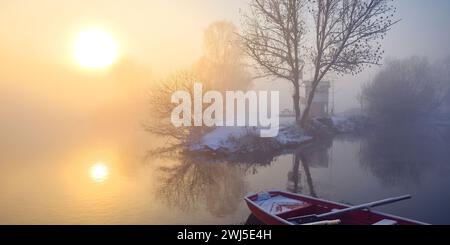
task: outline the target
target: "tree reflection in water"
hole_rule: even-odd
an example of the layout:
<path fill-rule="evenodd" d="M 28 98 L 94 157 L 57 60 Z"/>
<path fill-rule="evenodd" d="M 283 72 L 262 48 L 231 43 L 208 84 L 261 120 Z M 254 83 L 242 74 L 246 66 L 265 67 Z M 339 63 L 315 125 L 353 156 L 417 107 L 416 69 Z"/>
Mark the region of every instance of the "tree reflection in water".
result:
<path fill-rule="evenodd" d="M 224 158 L 223 156 L 205 155 L 200 156 L 189 154 L 176 147 L 161 149 L 151 152 L 151 156 L 169 160 L 177 163 L 173 165 L 158 167 L 160 174 L 160 184 L 157 193 L 159 198 L 166 204 L 186 212 L 192 212 L 203 208 L 216 217 L 223 217 L 234 213 L 239 205 L 243 203 L 243 198 L 247 192 L 246 177 L 257 173 L 260 168 L 272 164 L 279 155 L 292 155 L 292 162 L 293 166 L 287 177 L 288 182 L 286 187 L 288 191 L 307 194 L 317 198 L 314 182 L 311 172 L 311 167 L 327 168 L 330 160 L 330 154 L 329 150 L 332 144 L 332 139 L 318 141 L 313 144 L 295 149 L 287 150 L 282 153 L 277 152 L 255 155 L 249 154 Z"/>
<path fill-rule="evenodd" d="M 329 139 L 323 139 L 316 142 L 299 148 L 293 152 L 293 170 L 288 173 L 288 185 L 287 190 L 296 193 L 302 193 L 317 197 L 316 190 L 315 192 L 314 184 L 310 169 L 313 166 L 328 167 L 330 159 L 329 150 L 332 144 L 331 138 Z M 306 181 L 305 185 L 308 189 L 307 191 L 303 189 L 302 180 L 303 175 Z"/>
<path fill-rule="evenodd" d="M 159 198 L 167 204 L 186 212 L 194 211 L 199 209 L 204 208 L 214 216 L 221 217 L 234 213 L 242 201 L 243 197 L 246 193 L 245 175 L 250 174 L 256 174 L 258 166 L 270 164 L 274 157 L 266 158 L 261 161 L 251 162 L 241 162 L 236 159 L 230 160 L 218 159 L 213 156 L 193 156 L 182 152 L 175 148 L 160 150 L 156 156 L 176 161 L 177 165 L 168 167 L 164 166 L 159 168 L 161 181 L 158 193 Z"/>
<path fill-rule="evenodd" d="M 406 184 L 411 183 L 420 184 L 422 178 L 427 171 L 435 167 L 444 166 L 450 158 L 450 149 L 449 130 L 445 127 L 436 127 L 421 125 L 405 125 L 401 127 L 395 126 L 388 126 L 373 128 L 370 134 L 366 135 L 363 139 L 361 146 L 360 157 L 362 166 L 370 170 L 383 184 L 388 185 Z"/>
<path fill-rule="evenodd" d="M 177 166 L 171 167 L 163 167 L 159 169 L 164 173 L 162 178 L 161 186 L 158 194 L 170 205 L 174 205 L 184 211 L 190 211 L 199 208 L 198 205 L 202 203 L 206 204 L 206 209 L 211 213 L 217 216 L 223 216 L 232 213 L 236 208 L 242 196 L 245 192 L 245 186 L 244 177 L 247 169 L 244 165 L 221 163 L 210 163 L 202 161 L 195 161 L 194 159 L 184 158 Z"/>

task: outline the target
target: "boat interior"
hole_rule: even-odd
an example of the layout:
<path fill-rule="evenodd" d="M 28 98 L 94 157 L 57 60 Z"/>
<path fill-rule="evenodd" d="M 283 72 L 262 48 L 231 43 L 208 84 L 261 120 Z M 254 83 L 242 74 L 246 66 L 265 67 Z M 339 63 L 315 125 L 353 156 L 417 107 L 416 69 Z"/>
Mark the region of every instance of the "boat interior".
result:
<path fill-rule="evenodd" d="M 273 193 L 259 193 L 252 198 L 252 201 L 264 210 L 272 215 L 275 215 L 294 224 L 299 224 L 300 219 L 299 217 L 322 214 L 341 209 L 348 208 L 345 206 L 332 203 L 326 203 L 313 199 L 299 199 L 299 196 L 290 196 L 284 193 L 271 192 Z M 383 216 L 366 209 L 347 213 L 334 217 L 327 218 L 328 221 L 340 221 L 338 222 L 318 222 L 318 224 L 326 224 L 359 225 L 397 225 L 398 221 L 384 217 Z"/>

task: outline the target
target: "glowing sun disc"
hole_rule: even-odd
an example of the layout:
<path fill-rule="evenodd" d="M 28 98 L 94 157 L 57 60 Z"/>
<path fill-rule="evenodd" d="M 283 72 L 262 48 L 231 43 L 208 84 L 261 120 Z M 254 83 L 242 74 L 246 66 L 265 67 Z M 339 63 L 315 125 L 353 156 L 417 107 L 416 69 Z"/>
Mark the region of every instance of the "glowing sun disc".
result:
<path fill-rule="evenodd" d="M 90 171 L 90 176 L 93 181 L 97 182 L 101 182 L 105 181 L 108 177 L 109 173 L 109 169 L 108 168 L 105 164 L 101 162 L 98 162 L 91 166 Z"/>
<path fill-rule="evenodd" d="M 118 50 L 117 45 L 113 37 L 106 32 L 100 29 L 96 28 L 90 28 L 80 32 L 77 37 L 75 41 L 74 56 L 79 65 L 86 68 L 104 68 L 108 67 L 113 64 L 116 60 L 118 56 Z"/>

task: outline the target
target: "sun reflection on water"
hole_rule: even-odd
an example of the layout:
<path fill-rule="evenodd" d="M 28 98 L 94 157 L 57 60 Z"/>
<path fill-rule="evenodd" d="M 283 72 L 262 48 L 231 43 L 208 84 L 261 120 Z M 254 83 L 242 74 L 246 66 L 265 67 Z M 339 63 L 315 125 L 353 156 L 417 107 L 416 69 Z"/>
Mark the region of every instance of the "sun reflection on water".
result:
<path fill-rule="evenodd" d="M 103 182 L 108 179 L 109 174 L 109 170 L 107 166 L 104 162 L 98 162 L 96 163 L 90 167 L 90 176 L 93 181 L 96 182 L 100 183 Z"/>

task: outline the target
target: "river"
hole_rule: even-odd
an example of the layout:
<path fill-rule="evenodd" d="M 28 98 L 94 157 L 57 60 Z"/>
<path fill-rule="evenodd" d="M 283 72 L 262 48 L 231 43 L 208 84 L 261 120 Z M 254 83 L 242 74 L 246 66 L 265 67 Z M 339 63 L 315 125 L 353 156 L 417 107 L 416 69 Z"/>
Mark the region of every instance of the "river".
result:
<path fill-rule="evenodd" d="M 170 152 L 163 157 L 148 154 L 158 141 L 135 124 L 131 130 L 123 130 L 118 134 L 95 129 L 83 134 L 76 133 L 63 134 L 57 139 L 42 137 L 37 141 L 27 141 L 28 135 L 23 136 L 23 142 L 4 148 L 0 164 L 0 224 L 245 224 L 250 213 L 243 200 L 246 194 L 271 189 L 288 190 L 344 203 L 357 204 L 398 195 L 411 194 L 413 199 L 376 209 L 385 212 L 435 224 L 450 224 L 450 195 L 448 191 L 450 184 L 450 148 L 445 133 L 437 132 L 433 134 L 418 131 L 389 134 L 385 130 L 358 137 L 338 136 L 309 145 L 273 158 L 238 162 L 193 158 Z"/>

